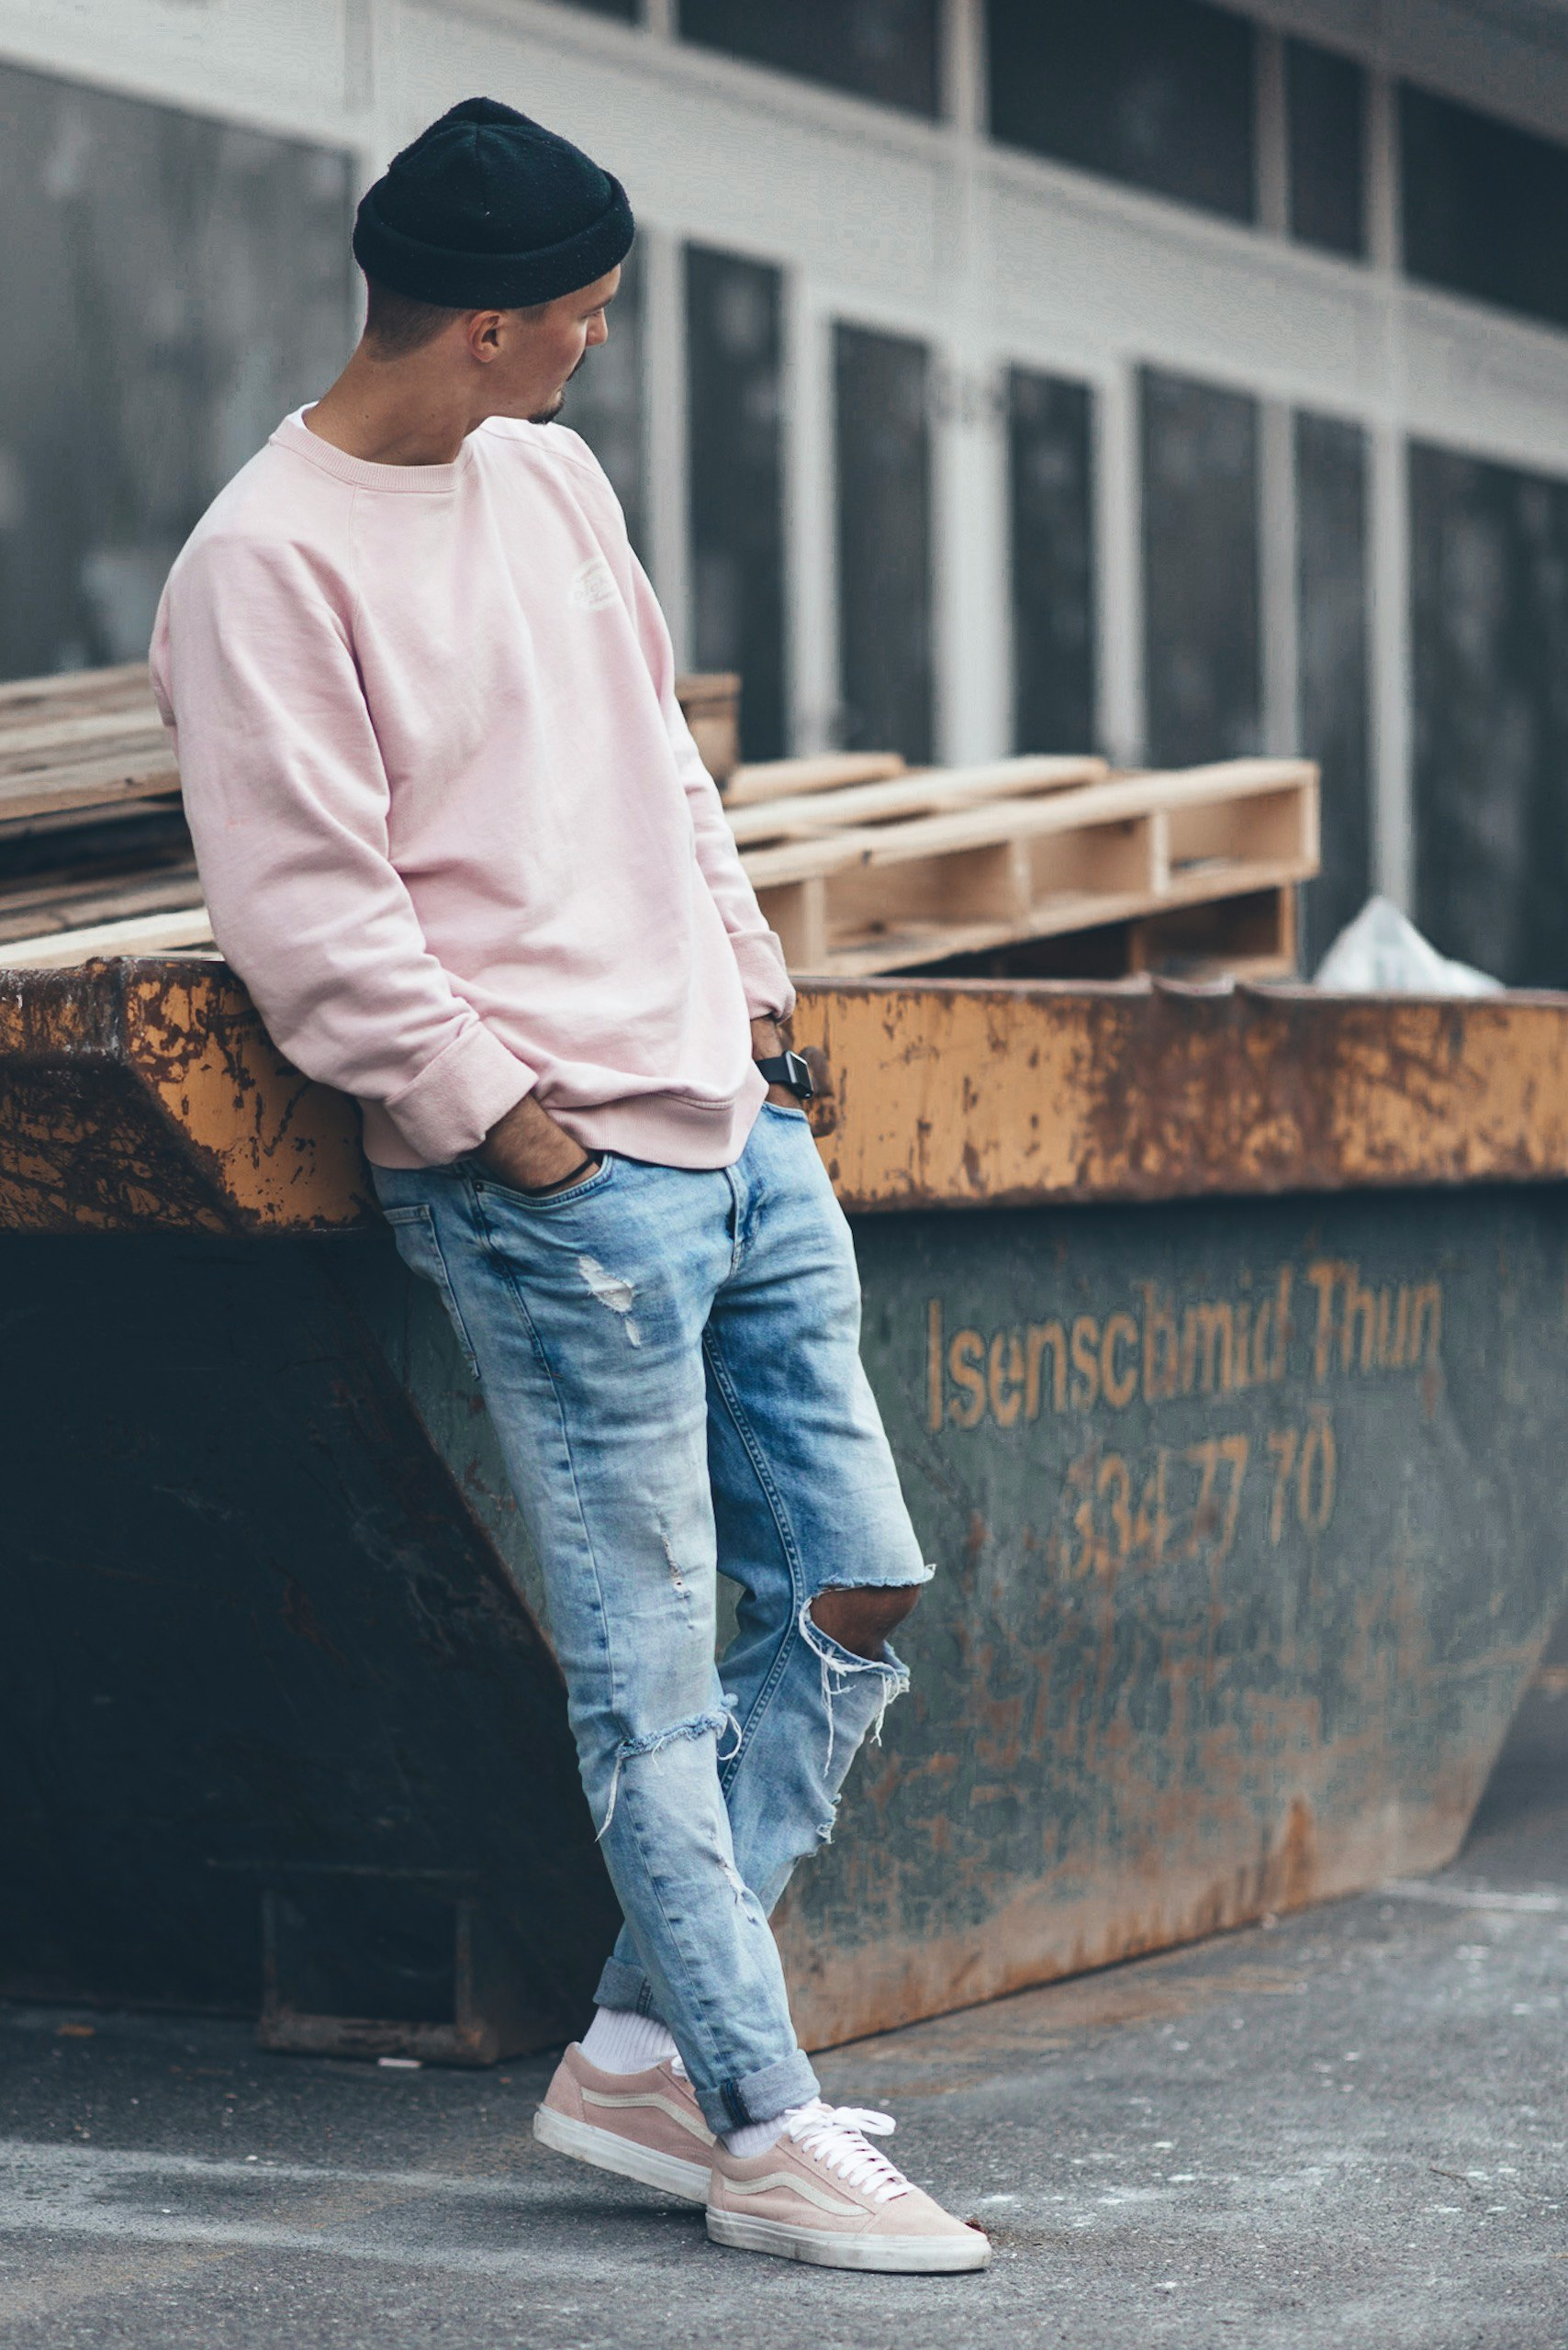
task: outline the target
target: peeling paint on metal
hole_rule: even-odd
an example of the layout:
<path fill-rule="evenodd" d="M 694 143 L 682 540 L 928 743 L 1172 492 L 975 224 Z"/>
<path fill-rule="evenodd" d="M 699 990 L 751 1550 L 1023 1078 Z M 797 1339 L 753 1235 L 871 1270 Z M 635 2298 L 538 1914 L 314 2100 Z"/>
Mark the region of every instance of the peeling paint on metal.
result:
<path fill-rule="evenodd" d="M 1516 995 L 1450 1002 L 1325 997 L 1305 989 L 1188 989 L 1141 980 L 1106 984 L 867 981 L 801 989 L 794 1025 L 823 1087 L 810 1117 L 840 1198 L 849 1210 L 1021 1204 L 1562 1178 L 1568 1173 L 1568 997 Z M 243 990 L 222 965 L 127 960 L 6 976 L 0 995 L 0 1227 L 324 1231 L 375 1221 L 352 1102 L 303 1079 L 272 1047 Z"/>
<path fill-rule="evenodd" d="M 218 1232 L 334 1229 L 374 1221 L 374 1199 L 358 1143 L 358 1113 L 349 1100 L 307 1081 L 272 1046 L 244 990 L 221 967 L 115 960 L 71 969 L 9 974 L 0 990 L 0 1230 L 158 1229 Z"/>
<path fill-rule="evenodd" d="M 901 1641 L 913 1692 L 850 1774 L 840 1833 L 791 1886 L 777 1917 L 804 2041 L 822 2045 L 1159 1948 L 1383 1881 L 1394 1850 L 1415 1855 L 1407 1874 L 1443 1864 L 1458 1847 L 1528 1673 L 1562 1606 L 1568 1562 L 1542 1529 L 1557 1516 L 1568 1193 L 1561 1187 L 1337 1196 L 857 1219 L 868 1362 L 923 1544 L 939 1570 Z"/>
<path fill-rule="evenodd" d="M 797 1039 L 819 1051 L 834 1072 L 834 1094 L 812 1120 L 842 1203 L 852 1210 L 1016 1204 L 1558 1178 L 1568 1172 L 1568 997 L 1515 995 L 1459 1003 L 1321 996 L 1305 988 L 1189 989 L 1142 980 L 1094 986 L 1044 982 L 871 982 L 802 988 L 794 1018 Z"/>
<path fill-rule="evenodd" d="M 868 1365 L 935 1579 L 909 1636 L 915 1692 L 851 1774 L 846 1828 L 792 1888 L 778 1919 L 803 2039 L 818 2046 L 1428 1867 L 1450 1857 L 1562 1597 L 1560 1405 L 1568 1299 L 1568 1000 L 1518 997 L 1443 1004 L 1317 999 L 1305 992 L 868 984 L 802 990 L 797 1032 L 832 1060 L 834 1092 L 812 1115 L 827 1168 L 857 1221 Z M 554 1908 L 578 1902 L 596 1962 L 608 1904 L 580 1812 L 554 1662 L 532 1629 L 527 1673 L 512 1672 L 504 1574 L 468 1561 L 483 1520 L 520 1588 L 532 1572 L 516 1513 L 476 1470 L 471 1393 L 455 1408 L 451 1333 L 409 1350 L 400 1288 L 370 1336 L 363 1299 L 403 1276 L 375 1227 L 351 1104 L 306 1082 L 273 1052 L 239 986 L 220 968 L 121 963 L 0 980 L 0 1225 L 8 1227 L 11 1309 L 35 1315 L 9 1407 L 28 1475 L 11 1499 L 29 1606 L 60 1605 L 61 1507 L 79 1502 L 66 1461 L 120 1476 L 176 1529 L 150 1569 L 140 1517 L 102 1503 L 72 1550 L 107 1623 L 118 1577 L 136 1604 L 118 1618 L 128 1658 L 151 1624 L 214 1651 L 241 1625 L 235 1690 L 257 1640 L 313 1758 L 308 1784 L 227 1745 L 200 1674 L 182 1675 L 215 1779 L 265 1809 L 254 1824 L 308 1856 L 372 1834 L 366 1769 L 404 1835 L 470 1839 L 498 1882 L 514 1864 L 514 1819 L 495 1842 L 487 1807 L 520 1721 L 549 1765 L 527 1869 L 568 1819 L 577 1857 L 549 1878 Z M 467 1692 L 496 1685 L 486 1771 L 465 1777 L 468 1733 L 359 1753 L 384 1718 L 419 1724 L 462 1655 Z M 194 1827 L 160 1847 L 175 1894 L 203 1916 L 213 1875 Z M 373 1654 L 405 1711 L 359 1689 L 342 1662 Z M 95 1268 L 26 1234 L 109 1234 Z M 217 1494 L 232 1512 L 220 1543 L 185 1494 Z M 382 1651 L 371 1636 L 395 1587 L 401 1610 Z M 276 1464 L 286 1458 L 294 1499 L 285 1530 Z M 101 1931 L 82 1939 L 84 1967 L 116 1944 Z M 147 1617 L 148 1576 L 162 1578 L 164 1613 Z M 561 1924 L 561 1981 L 582 1954 Z M 65 1281 L 75 1320 L 53 1331 Z M 271 1684 L 252 1737 L 271 1737 Z M 137 1883 L 125 1915 L 153 1915 Z"/>

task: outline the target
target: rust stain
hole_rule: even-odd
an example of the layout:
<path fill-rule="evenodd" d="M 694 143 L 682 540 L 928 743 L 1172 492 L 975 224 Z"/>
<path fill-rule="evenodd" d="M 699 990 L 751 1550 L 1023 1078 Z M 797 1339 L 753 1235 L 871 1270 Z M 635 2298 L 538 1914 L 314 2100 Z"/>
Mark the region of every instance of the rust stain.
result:
<path fill-rule="evenodd" d="M 1417 1874 L 1446 1865 L 1460 1843 L 1467 1815 L 1413 1822 L 1374 1818 L 1338 1827 L 1330 1838 L 1317 1835 L 1307 1801 L 1294 1798 L 1269 1849 L 1250 1866 L 1216 1868 L 1197 1859 L 1194 1807 L 1187 1806 L 1182 1824 L 1152 1838 L 1142 1874 L 1147 1889 L 1139 1898 L 1136 1870 L 1121 1871 L 1105 1889 L 1051 1869 L 988 1910 L 983 1934 L 960 1925 L 918 1936 L 885 1933 L 865 1947 L 829 1946 L 796 1927 L 789 1895 L 775 1920 L 802 2045 L 817 2050 L 1158 1953 L 1259 1921 L 1271 1914 L 1361 1890 L 1393 1873 Z"/>
<path fill-rule="evenodd" d="M 243 990 L 231 979 L 218 986 L 206 972 L 192 978 L 188 967 L 176 981 L 162 971 L 130 978 L 126 997 L 128 1050 L 163 1118 L 185 1143 L 241 1226 L 297 1229 L 359 1222 L 370 1212 L 372 1201 L 358 1141 L 358 1113 L 347 1099 L 304 1079 L 274 1047 Z"/>
<path fill-rule="evenodd" d="M 1296 1796 L 1289 1806 L 1283 1834 L 1266 1865 L 1262 1884 L 1272 1908 L 1285 1910 L 1306 1907 L 1316 1897 L 1315 1837 L 1312 1809 L 1304 1797 Z"/>
<path fill-rule="evenodd" d="M 307 1080 L 274 1050 L 241 985 L 220 967 L 120 960 L 59 971 L 0 974 L 0 1228 L 28 1231 L 154 1229 L 220 1232 L 327 1230 L 368 1220 L 373 1210 L 351 1102 Z"/>
<path fill-rule="evenodd" d="M 834 1848 L 834 1930 L 790 1897 L 778 1919 L 803 2038 L 819 2047 L 1161 1949 L 1450 1859 L 1473 1805 L 1497 1706 L 1470 1708 L 1438 1768 L 1426 1749 L 1400 1774 L 1409 1719 L 1468 1672 L 1522 1678 L 1536 1653 L 1491 1644 L 1456 1664 L 1436 1637 L 1431 1571 L 1402 1533 L 1361 1553 L 1337 1609 L 1316 1531 L 1293 1570 L 1264 1676 L 1237 1680 L 1227 1630 L 1245 1586 L 1277 1588 L 1271 1558 L 1244 1565 L 1221 1530 L 1217 1490 L 1195 1505 L 1193 1542 L 1212 1554 L 1182 1588 L 1151 1583 L 1123 1546 L 1086 1535 L 1059 1566 L 1038 1464 L 1014 1485 L 1002 1448 L 943 1450 L 947 1418 L 939 1378 L 934 1419 L 917 1344 L 909 1372 L 920 1468 L 948 1513 L 939 1651 L 950 1713 L 918 1682 L 906 1705 L 912 1724 L 946 1720 L 939 1751 L 871 1750 L 855 1792 L 881 1831 Z M 865 985 L 805 990 L 797 1024 L 834 1073 L 812 1113 L 827 1166 L 850 1208 L 976 1207 L 1562 1178 L 1568 1166 L 1568 1000 L 1519 998 L 1438 1005 L 1149 989 Z M 352 1103 L 303 1080 L 271 1047 L 243 991 L 221 968 L 123 963 L 0 979 L 0 1223 L 15 1230 L 193 1230 L 234 1236 L 350 1228 L 370 1214 Z M 1360 1367 L 1406 1358 L 1391 1282 L 1367 1289 Z M 333 1365 L 335 1407 L 344 1424 L 380 1427 L 386 1397 L 347 1351 Z M 1305 1263 L 1341 1286 L 1360 1278 L 1335 1212 L 1308 1208 Z M 1002 1332 L 987 1393 L 997 1427 L 1017 1421 L 1020 1372 Z M 419 1600 L 424 1660 L 445 1669 L 454 1651 L 435 1589 Z M 1065 1279 L 1085 1227 L 1056 1217 L 1040 1259 Z M 1428 1363 L 1424 1404 L 1450 1438 L 1459 1384 Z M 326 1643 L 304 1588 L 292 1584 L 280 1602 L 300 1640 Z M 465 1422 L 453 1438 L 454 1467 L 471 1498 L 487 1490 Z M 1127 1239 L 1194 1219 L 1114 1217 Z M 960 1221 L 942 1228 L 961 1259 L 987 1233 Z M 1098 1481 L 1107 1448 L 1086 1433 L 1081 1466 Z M 1154 1323 L 1154 1281 L 1127 1287 Z M 1269 1290 L 1282 1333 L 1291 1292 Z M 498 1526 L 514 1505 L 491 1495 L 486 1513 Z M 1342 1371 L 1350 1376 L 1351 1320 L 1344 1308 Z M 916 1335 L 935 1328 L 915 1290 Z"/>
<path fill-rule="evenodd" d="M 1003 1205 L 1557 1178 L 1568 1172 L 1568 998 L 1521 995 L 1454 1002 L 1319 996 L 1305 989 L 1196 990 L 1144 981 L 1105 984 L 869 981 L 802 990 L 794 1022 L 800 1037 L 821 1047 L 839 1076 L 841 1104 L 830 1166 L 846 1207 L 866 1210 L 940 1205 Z"/>
<path fill-rule="evenodd" d="M 1522 995 L 1450 1002 L 1319 997 L 1305 990 L 1191 990 L 1141 980 L 1103 985 L 872 981 L 803 989 L 794 1027 L 823 1088 L 811 1114 L 830 1175 L 847 1209 L 1014 1205 L 1561 1178 L 1568 1172 L 1568 998 Z M 274 1051 L 240 983 L 219 964 L 119 960 L 65 971 L 0 974 L 0 1225 L 13 1229 L 128 1228 L 308 1231 L 349 1227 L 374 1215 L 352 1102 L 304 1079 Z"/>

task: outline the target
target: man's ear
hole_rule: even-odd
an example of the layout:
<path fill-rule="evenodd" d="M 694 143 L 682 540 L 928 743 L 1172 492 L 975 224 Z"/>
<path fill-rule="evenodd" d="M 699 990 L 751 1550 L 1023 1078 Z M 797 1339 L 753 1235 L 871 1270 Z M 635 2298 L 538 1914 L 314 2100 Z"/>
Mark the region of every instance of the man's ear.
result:
<path fill-rule="evenodd" d="M 469 319 L 466 340 L 470 355 L 480 364 L 488 364 L 499 355 L 502 339 L 501 329 L 503 314 L 497 310 L 474 312 Z"/>

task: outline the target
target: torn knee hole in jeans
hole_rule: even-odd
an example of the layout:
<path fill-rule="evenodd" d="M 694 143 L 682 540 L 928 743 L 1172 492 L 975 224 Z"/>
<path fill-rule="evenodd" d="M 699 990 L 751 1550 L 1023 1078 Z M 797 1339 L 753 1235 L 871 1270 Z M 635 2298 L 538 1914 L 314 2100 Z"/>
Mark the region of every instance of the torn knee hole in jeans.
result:
<path fill-rule="evenodd" d="M 622 1774 L 626 1766 L 658 1751 L 679 1740 L 694 1740 L 712 1734 L 716 1740 L 724 1729 L 734 1730 L 738 1739 L 740 1728 L 733 1712 L 725 1709 L 715 1709 L 637 1739 L 625 1740 L 617 1748 L 604 1818 L 597 1831 L 595 1841 L 602 1841 L 613 1819 Z"/>
<path fill-rule="evenodd" d="M 868 1733 L 872 1743 L 880 1744 L 886 1710 L 894 1698 L 907 1692 L 909 1678 L 906 1670 L 895 1660 L 890 1663 L 855 1656 L 821 1629 L 812 1613 L 812 1599 L 806 1600 L 800 1609 L 798 1623 L 803 1639 L 819 1662 L 823 1707 L 827 1718 L 828 1734 L 824 1772 L 831 1772 L 836 1739 L 835 1704 L 867 1674 L 877 1676 L 880 1685 L 875 1714 Z"/>

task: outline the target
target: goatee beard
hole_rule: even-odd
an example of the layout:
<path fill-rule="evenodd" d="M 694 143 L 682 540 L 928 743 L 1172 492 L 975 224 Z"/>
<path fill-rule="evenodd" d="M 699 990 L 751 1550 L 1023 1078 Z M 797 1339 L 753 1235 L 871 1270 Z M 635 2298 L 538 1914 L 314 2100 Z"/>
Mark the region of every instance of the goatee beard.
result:
<path fill-rule="evenodd" d="M 546 408 L 529 417 L 526 420 L 534 425 L 544 425 L 557 419 L 565 401 L 565 390 L 563 386 Z"/>
<path fill-rule="evenodd" d="M 534 424 L 546 424 L 555 420 L 565 403 L 567 388 L 571 380 L 584 364 L 588 355 L 586 349 L 572 369 L 566 384 L 562 386 L 546 409 L 530 417 L 527 420 Z"/>

